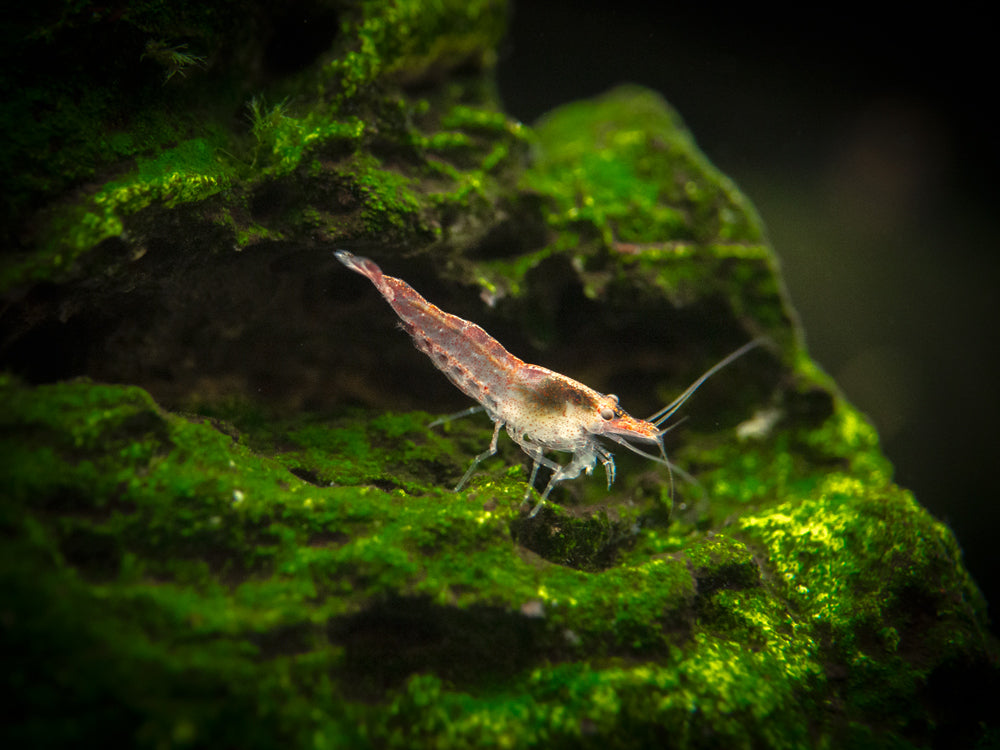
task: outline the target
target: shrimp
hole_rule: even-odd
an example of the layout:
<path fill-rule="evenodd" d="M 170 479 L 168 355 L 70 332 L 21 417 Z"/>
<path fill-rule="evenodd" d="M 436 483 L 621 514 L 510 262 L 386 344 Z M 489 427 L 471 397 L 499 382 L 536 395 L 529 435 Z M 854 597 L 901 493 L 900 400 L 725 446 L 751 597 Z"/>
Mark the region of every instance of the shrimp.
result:
<path fill-rule="evenodd" d="M 394 310 L 416 345 L 457 388 L 480 404 L 454 416 L 464 416 L 483 409 L 495 425 L 489 448 L 476 457 L 454 489 L 460 491 L 480 463 L 495 454 L 501 429 L 532 459 L 533 465 L 522 507 L 529 502 L 539 467 L 549 468 L 553 474 L 528 518 L 535 517 L 557 484 L 578 477 L 582 472 L 589 475 L 599 461 L 604 467 L 609 490 L 616 476 L 613 455 L 598 439 L 605 438 L 667 467 L 673 482 L 673 472 L 688 476 L 667 458 L 663 438 L 670 427 L 662 427 L 708 378 L 761 343 L 753 339 L 709 368 L 672 402 L 645 420 L 632 417 L 619 406 L 617 395 L 602 394 L 569 377 L 515 357 L 478 325 L 438 309 L 403 280 L 385 275 L 373 261 L 339 249 L 334 256 L 348 268 L 368 278 Z M 572 453 L 569 463 L 562 465 L 544 455 L 547 450 Z M 657 446 L 659 455 L 642 450 L 630 441 Z"/>

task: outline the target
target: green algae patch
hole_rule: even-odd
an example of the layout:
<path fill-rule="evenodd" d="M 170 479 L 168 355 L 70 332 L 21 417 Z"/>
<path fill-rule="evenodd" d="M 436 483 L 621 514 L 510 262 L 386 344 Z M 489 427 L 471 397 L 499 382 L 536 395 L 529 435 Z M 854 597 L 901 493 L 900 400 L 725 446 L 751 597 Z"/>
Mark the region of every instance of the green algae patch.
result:
<path fill-rule="evenodd" d="M 66 62 L 73 75 L 54 81 L 44 72 L 54 66 L 24 66 L 30 72 L 4 88 L 14 92 L 0 114 L 10 136 L 0 154 L 12 214 L 4 223 L 20 255 L 0 270 L 0 291 L 18 290 L 40 280 L 77 278 L 89 267 L 88 256 L 99 246 L 123 241 L 140 258 L 151 238 L 150 228 L 183 207 L 188 220 L 216 221 L 221 214 L 233 225 L 238 250 L 261 238 L 302 236 L 296 216 L 255 217 L 254 197 L 297 170 L 332 165 L 338 156 L 374 141 L 402 159 L 378 175 L 372 169 L 335 171 L 336 183 L 355 182 L 360 222 L 339 221 L 338 235 L 379 234 L 389 228 L 405 240 L 434 238 L 433 230 L 409 217 L 426 205 L 457 204 L 467 208 L 470 190 L 494 192 L 496 176 L 514 157 L 517 126 L 497 108 L 494 95 L 474 79 L 445 93 L 429 120 L 427 99 L 405 94 L 407 86 L 418 89 L 455 68 L 490 70 L 506 25 L 507 5 L 499 1 L 428 3 L 377 0 L 350 7 L 311 6 L 298 11 L 311 32 L 305 40 L 282 38 L 292 33 L 284 10 L 257 2 L 237 7 L 226 1 L 166 12 L 138 2 L 119 15 L 64 9 L 58 22 L 40 15 L 32 32 L 14 34 L 4 48 L 29 59 L 51 55 L 57 37 L 62 55 L 86 58 L 87 66 Z M 437 174 L 435 188 L 411 197 L 405 187 L 414 170 Z M 483 134 L 495 135 L 498 126 L 515 135 L 506 142 L 491 136 L 483 152 Z M 294 64 L 270 58 L 300 45 Z M 221 18 L 253 19 L 235 33 Z M 94 54 L 93 43 L 107 46 Z"/>
<path fill-rule="evenodd" d="M 835 472 L 827 477 L 807 501 L 778 506 L 766 514 L 741 518 L 738 525 L 744 536 L 768 547 L 772 573 L 802 616 L 838 634 L 836 641 L 849 652 L 855 644 L 849 634 L 859 632 L 862 622 L 878 623 L 889 641 L 876 644 L 892 652 L 901 646 L 892 615 L 908 609 L 907 596 L 937 598 L 924 588 L 924 582 L 936 579 L 947 594 L 932 606 L 939 616 L 968 618 L 984 605 L 976 589 L 958 563 L 960 554 L 952 534 L 917 505 L 910 494 L 889 484 L 881 488 Z M 919 644 L 904 644 L 918 651 L 924 650 Z M 919 637 L 936 638 L 932 631 Z"/>
<path fill-rule="evenodd" d="M 472 2 L 449 1 L 429 4 L 412 0 L 389 2 L 370 0 L 361 4 L 360 12 L 343 24 L 355 41 L 345 55 L 329 63 L 323 72 L 324 77 L 339 96 L 349 99 L 358 95 L 380 77 L 386 76 L 412 83 L 433 76 L 443 70 L 475 60 L 487 64 L 493 53 L 506 28 L 507 4 L 493 0 L 476 0 Z"/>
<path fill-rule="evenodd" d="M 656 93 L 636 87 L 622 87 L 594 100 L 565 105 L 545 116 L 535 127 L 540 156 L 524 178 L 527 185 L 554 197 L 554 208 L 547 218 L 552 225 L 562 228 L 584 220 L 596 226 L 606 244 L 662 242 L 665 237 L 676 243 L 759 243 L 762 239 L 761 224 L 750 204 L 729 180 L 722 175 L 702 155 L 676 113 Z"/>
<path fill-rule="evenodd" d="M 20 691 L 13 736 L 26 743 L 54 735 L 45 727 L 58 713 L 62 739 L 79 742 L 113 719 L 118 735 L 142 746 L 171 735 L 180 744 L 276 742 L 408 746 L 432 738 L 444 748 L 485 742 L 632 745 L 667 738 L 678 748 L 711 745 L 797 747 L 809 737 L 834 746 L 877 717 L 882 694 L 917 695 L 927 685 L 957 678 L 945 668 L 986 650 L 982 600 L 961 567 L 954 538 L 903 491 L 829 473 L 811 492 L 706 532 L 649 519 L 624 551 L 585 571 L 572 560 L 545 561 L 516 542 L 524 480 L 491 470 L 467 492 L 451 493 L 434 479 L 436 471 L 453 472 L 461 429 L 435 436 L 424 414 L 346 415 L 291 424 L 250 411 L 231 410 L 228 421 L 165 412 L 142 389 L 81 381 L 31 388 L 6 375 L 0 384 L 0 477 L 6 490 L 0 521 L 11 544 L 4 545 L 5 625 L 21 648 L 6 663 L 16 684 L 31 685 L 38 668 L 87 673 L 93 650 L 107 654 L 86 692 Z M 921 710 L 914 703 L 876 737 L 905 736 Z M 532 520 L 553 533 L 573 518 L 547 510 Z M 262 717 L 251 723 L 230 721 L 234 709 Z M 676 551 L 649 554 L 678 533 Z M 111 702 L 112 713 L 91 714 L 96 700 Z M 27 636 L 39 627 L 56 651 Z M 594 551 L 605 548 L 604 531 L 589 539 Z M 831 694 L 845 709 L 830 713 Z"/>

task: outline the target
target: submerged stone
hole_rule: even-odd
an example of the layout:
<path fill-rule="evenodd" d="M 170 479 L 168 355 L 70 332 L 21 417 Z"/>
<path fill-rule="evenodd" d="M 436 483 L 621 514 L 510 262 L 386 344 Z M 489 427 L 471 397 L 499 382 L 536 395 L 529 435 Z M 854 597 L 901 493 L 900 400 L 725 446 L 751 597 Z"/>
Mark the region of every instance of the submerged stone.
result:
<path fill-rule="evenodd" d="M 529 129 L 503 115 L 490 70 L 507 11 L 503 2 L 473 3 L 374 2 L 309 6 L 316 29 L 300 50 L 281 41 L 294 22 L 263 5 L 211 3 L 175 17 L 137 7 L 84 17 L 70 7 L 16 42 L 25 54 L 67 56 L 124 28 L 123 46 L 141 62 L 129 79 L 130 117 L 114 126 L 111 90 L 85 87 L 127 64 L 99 54 L 60 84 L 36 71 L 24 90 L 78 93 L 70 171 L 54 144 L 71 125 L 52 113 L 35 134 L 46 146 L 15 158 L 17 251 L 0 263 L 0 530 L 0 615 L 9 698 L 5 745 L 407 747 L 986 747 L 1000 736 L 994 706 L 1000 671 L 981 596 L 966 572 L 955 536 L 894 482 L 874 430 L 809 359 L 758 218 L 747 199 L 701 155 L 677 114 L 654 93 L 630 86 L 560 108 Z M 720 357 L 754 337 L 767 342 L 707 382 L 684 409 L 691 418 L 668 435 L 669 458 L 698 481 L 689 483 L 638 456 L 619 455 L 617 483 L 586 476 L 563 484 L 534 519 L 521 506 L 529 466 L 507 439 L 459 494 L 450 490 L 492 435 L 482 415 L 431 428 L 432 415 L 468 405 L 402 334 L 377 294 L 333 260 L 338 247 L 369 255 L 447 311 L 479 323 L 513 353 L 618 396 L 632 414 L 653 413 Z M 230 36 L 232 12 L 259 20 Z"/>

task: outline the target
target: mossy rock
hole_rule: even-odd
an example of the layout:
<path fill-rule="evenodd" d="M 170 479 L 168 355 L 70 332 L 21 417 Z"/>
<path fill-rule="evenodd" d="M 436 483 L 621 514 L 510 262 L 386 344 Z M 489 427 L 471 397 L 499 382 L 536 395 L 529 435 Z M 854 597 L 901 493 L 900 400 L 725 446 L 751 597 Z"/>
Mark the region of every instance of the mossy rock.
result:
<path fill-rule="evenodd" d="M 653 92 L 629 87 L 558 109 L 529 129 L 503 115 L 491 71 L 507 11 L 503 3 L 315 3 L 301 10 L 318 27 L 309 50 L 281 51 L 286 18 L 262 4 L 203 3 L 171 13 L 143 3 L 86 15 L 67 5 L 58 20 L 39 18 L 14 48 L 29 58 L 89 59 L 79 50 L 114 36 L 137 68 L 110 88 L 100 77 L 127 64 L 100 54 L 65 80 L 37 69 L 23 87 L 80 105 L 39 123 L 32 157 L 6 150 L 16 250 L 0 266 L 0 488 L 3 660 L 10 694 L 4 746 L 80 745 L 277 747 L 989 747 L 1000 735 L 993 707 L 1000 671 L 982 597 L 964 569 L 954 535 L 894 482 L 873 428 L 809 359 L 760 223 L 747 199 L 701 155 L 676 113 Z M 459 410 L 463 398 L 394 327 L 394 315 L 369 284 L 334 262 L 338 246 L 370 256 L 446 310 L 481 324 L 514 353 L 612 393 L 635 415 L 654 412 L 718 359 L 753 337 L 767 342 L 708 381 L 685 408 L 691 418 L 668 435 L 670 459 L 698 480 L 690 484 L 637 456 L 619 456 L 618 480 L 608 491 L 602 475 L 564 483 L 534 518 L 524 505 L 526 461 L 506 440 L 460 493 L 450 489 L 491 439 L 488 421 L 473 417 L 432 428 L 433 414 Z M 129 94 L 129 118 L 116 122 L 115 96 Z M 6 102 L 5 117 L 19 123 L 24 97 Z M 255 19 L 231 34 L 232 17 Z"/>

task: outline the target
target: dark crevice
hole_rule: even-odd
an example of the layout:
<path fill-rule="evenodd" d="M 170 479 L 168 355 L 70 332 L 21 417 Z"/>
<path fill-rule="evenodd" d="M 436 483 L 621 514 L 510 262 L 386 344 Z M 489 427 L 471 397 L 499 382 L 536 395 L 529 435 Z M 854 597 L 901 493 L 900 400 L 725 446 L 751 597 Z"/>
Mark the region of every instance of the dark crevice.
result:
<path fill-rule="evenodd" d="M 381 698 L 386 690 L 398 687 L 412 674 L 431 672 L 456 685 L 464 687 L 504 681 L 529 668 L 546 652 L 546 631 L 543 619 L 529 617 L 497 607 L 477 606 L 464 609 L 437 605 L 425 598 L 400 598 L 394 597 L 373 606 L 360 613 L 334 619 L 328 624 L 327 633 L 330 640 L 345 647 L 342 676 L 352 689 L 352 694 L 374 700 Z"/>
<path fill-rule="evenodd" d="M 314 470 L 301 467 L 289 468 L 290 472 L 298 478 L 312 485 L 325 488 L 330 486 L 330 482 L 321 478 Z"/>
<path fill-rule="evenodd" d="M 312 2 L 296 2 L 277 6 L 275 15 L 266 21 L 269 34 L 264 46 L 261 62 L 261 70 L 267 77 L 280 78 L 296 74 L 310 67 L 317 58 L 332 47 L 340 28 L 340 19 L 335 10 Z"/>
<path fill-rule="evenodd" d="M 584 571 L 595 572 L 610 568 L 616 563 L 620 551 L 634 543 L 635 535 L 630 525 L 618 520 L 612 520 L 604 511 L 583 513 L 578 516 L 562 516 L 549 504 L 545 504 L 532 519 L 526 513 L 510 522 L 510 533 L 516 543 L 553 563 Z"/>

